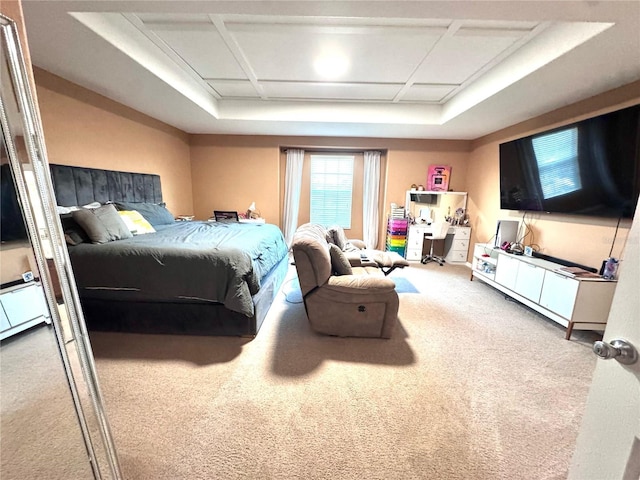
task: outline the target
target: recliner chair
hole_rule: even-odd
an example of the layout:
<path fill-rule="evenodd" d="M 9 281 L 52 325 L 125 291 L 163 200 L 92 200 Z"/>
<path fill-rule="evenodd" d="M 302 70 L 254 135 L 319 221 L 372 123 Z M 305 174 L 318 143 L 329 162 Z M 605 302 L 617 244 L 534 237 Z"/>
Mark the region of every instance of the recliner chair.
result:
<path fill-rule="evenodd" d="M 434 242 L 437 240 L 441 240 L 445 239 L 449 229 L 451 225 L 445 221 L 440 222 L 436 222 L 432 224 L 432 229 L 431 233 L 426 233 L 424 238 L 428 238 L 431 240 L 430 249 L 429 253 L 422 258 L 421 261 L 422 264 L 426 264 L 430 262 L 437 262 L 441 267 L 445 262 L 445 258 L 434 255 Z"/>
<path fill-rule="evenodd" d="M 291 246 L 306 311 L 311 328 L 318 333 L 344 337 L 367 337 L 390 338 L 397 322 L 399 299 L 393 280 L 387 278 L 377 266 L 351 266 L 348 260 L 336 245 L 330 245 L 326 238 L 327 230 L 319 225 L 310 223 L 300 226 L 295 232 Z M 342 270 L 342 275 L 334 274 L 337 270 Z"/>

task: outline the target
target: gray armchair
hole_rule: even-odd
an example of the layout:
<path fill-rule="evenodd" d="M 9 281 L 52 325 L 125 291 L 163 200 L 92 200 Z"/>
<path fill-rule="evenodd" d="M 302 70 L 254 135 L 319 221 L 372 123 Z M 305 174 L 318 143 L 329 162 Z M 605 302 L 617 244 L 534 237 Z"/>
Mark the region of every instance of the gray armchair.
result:
<path fill-rule="evenodd" d="M 397 314 L 399 301 L 394 282 L 386 277 L 377 266 L 360 266 L 352 267 L 344 256 L 340 257 L 340 249 L 331 247 L 327 239 L 327 230 L 316 224 L 306 224 L 299 227 L 293 237 L 292 248 L 300 285 L 308 318 L 312 329 L 319 333 L 344 337 L 373 337 L 390 338 L 397 322 Z M 340 275 L 333 274 L 338 271 L 344 274 Z"/>

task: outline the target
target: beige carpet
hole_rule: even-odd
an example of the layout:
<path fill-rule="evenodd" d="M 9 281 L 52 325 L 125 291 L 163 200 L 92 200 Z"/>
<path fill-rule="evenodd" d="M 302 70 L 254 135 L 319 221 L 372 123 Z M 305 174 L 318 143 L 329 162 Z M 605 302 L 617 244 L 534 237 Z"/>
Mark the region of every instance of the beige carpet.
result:
<path fill-rule="evenodd" d="M 589 345 L 600 336 L 591 332 L 577 332 L 571 342 L 564 340 L 564 329 L 477 281 L 470 282 L 466 266 L 417 265 L 392 273 L 400 292 L 400 324 L 391 340 L 322 337 L 310 331 L 301 302 L 296 278 L 287 280 L 256 339 L 138 335 L 94 333 L 92 339 L 98 371 L 125 479 L 558 479 L 566 477 L 596 359 Z"/>
<path fill-rule="evenodd" d="M 2 341 L 0 352 L 0 477 L 3 480 L 69 480 L 93 478 L 83 438 L 52 327 L 42 324 Z"/>

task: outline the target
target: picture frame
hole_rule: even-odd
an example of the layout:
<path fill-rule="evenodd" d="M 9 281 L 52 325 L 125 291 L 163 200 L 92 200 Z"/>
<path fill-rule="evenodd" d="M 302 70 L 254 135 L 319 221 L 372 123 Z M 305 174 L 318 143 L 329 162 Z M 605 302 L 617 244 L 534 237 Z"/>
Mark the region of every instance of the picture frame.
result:
<path fill-rule="evenodd" d="M 427 178 L 427 191 L 448 191 L 451 172 L 451 167 L 444 165 L 430 165 L 428 169 Z"/>

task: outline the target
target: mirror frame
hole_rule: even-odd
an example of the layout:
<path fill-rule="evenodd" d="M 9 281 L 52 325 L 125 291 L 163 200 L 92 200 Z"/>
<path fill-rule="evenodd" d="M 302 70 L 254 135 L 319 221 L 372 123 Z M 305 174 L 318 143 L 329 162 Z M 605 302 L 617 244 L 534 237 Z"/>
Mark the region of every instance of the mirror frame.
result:
<path fill-rule="evenodd" d="M 16 24 L 12 19 L 0 14 L 0 30 L 16 102 L 20 111 L 22 123 L 21 127 L 27 152 L 21 164 L 12 132 L 18 128 L 15 121 L 13 129 L 5 109 L 4 101 L 0 96 L 0 122 L 11 169 L 45 296 L 50 313 L 56 340 L 94 477 L 98 479 L 122 479 L 116 450 L 111 433 L 97 376 L 93 354 L 76 287 L 62 228 L 56 207 L 40 116 L 34 97 L 35 86 L 31 84 L 23 54 Z M 55 294 L 45 252 L 50 252 L 60 285 L 63 303 L 58 305 Z M 33 173 L 35 185 L 26 182 L 24 172 L 26 165 Z M 40 209 L 43 215 L 35 215 L 35 209 Z M 9 89 L 3 88 L 3 94 Z"/>

